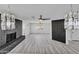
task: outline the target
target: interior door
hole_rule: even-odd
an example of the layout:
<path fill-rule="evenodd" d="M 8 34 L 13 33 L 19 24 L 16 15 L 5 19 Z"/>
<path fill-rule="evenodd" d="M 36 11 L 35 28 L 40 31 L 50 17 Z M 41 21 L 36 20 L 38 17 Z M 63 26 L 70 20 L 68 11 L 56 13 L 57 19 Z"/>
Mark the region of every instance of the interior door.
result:
<path fill-rule="evenodd" d="M 52 40 L 60 41 L 61 42 L 66 43 L 65 34 L 64 23 L 64 19 L 60 20 L 58 20 L 52 21 Z"/>

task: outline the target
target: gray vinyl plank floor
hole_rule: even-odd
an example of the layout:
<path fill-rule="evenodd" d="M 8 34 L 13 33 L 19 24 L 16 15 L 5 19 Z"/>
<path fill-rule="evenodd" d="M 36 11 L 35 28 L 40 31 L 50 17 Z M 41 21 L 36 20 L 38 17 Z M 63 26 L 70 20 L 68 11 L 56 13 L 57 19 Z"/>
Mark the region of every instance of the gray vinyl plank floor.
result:
<path fill-rule="evenodd" d="M 75 41 L 69 42 L 71 43 L 67 45 L 63 43 L 53 40 L 49 39 L 50 35 L 49 37 L 49 34 L 31 34 L 27 37 L 25 37 L 27 38 L 23 41 L 12 50 L 7 54 L 78 54 L 79 52 L 79 41 Z"/>

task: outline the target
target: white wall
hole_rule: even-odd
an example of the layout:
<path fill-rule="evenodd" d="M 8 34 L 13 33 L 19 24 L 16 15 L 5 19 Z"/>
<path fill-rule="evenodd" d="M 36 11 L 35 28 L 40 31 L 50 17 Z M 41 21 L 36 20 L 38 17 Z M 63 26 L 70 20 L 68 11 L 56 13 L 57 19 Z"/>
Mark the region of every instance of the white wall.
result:
<path fill-rule="evenodd" d="M 38 20 L 34 21 L 30 21 L 29 25 L 30 23 L 30 33 L 34 34 L 32 33 L 36 34 L 38 33 L 41 34 L 50 34 L 50 29 L 51 21 L 47 20 L 46 21 L 44 20 L 43 19 L 42 24 L 37 24 L 40 22 Z"/>
<path fill-rule="evenodd" d="M 26 20 L 27 21 L 23 20 L 23 30 L 22 28 L 23 32 L 23 35 L 28 35 L 30 33 L 29 26 L 29 22 L 30 21 Z"/>
<path fill-rule="evenodd" d="M 75 40 L 79 40 L 79 30 L 73 30 L 75 31 L 67 30 L 66 31 L 66 44 L 69 44 L 69 41 Z"/>
<path fill-rule="evenodd" d="M 72 40 L 79 40 L 79 30 L 74 30 L 72 34 Z"/>

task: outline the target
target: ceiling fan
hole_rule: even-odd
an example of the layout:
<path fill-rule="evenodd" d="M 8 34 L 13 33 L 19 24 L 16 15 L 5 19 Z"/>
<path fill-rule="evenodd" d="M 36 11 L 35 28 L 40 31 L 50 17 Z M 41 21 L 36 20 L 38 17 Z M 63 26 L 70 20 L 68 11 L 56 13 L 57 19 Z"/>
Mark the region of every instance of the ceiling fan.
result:
<path fill-rule="evenodd" d="M 43 18 L 43 16 L 41 14 L 40 17 L 37 19 L 42 20 L 50 20 L 50 18 Z"/>

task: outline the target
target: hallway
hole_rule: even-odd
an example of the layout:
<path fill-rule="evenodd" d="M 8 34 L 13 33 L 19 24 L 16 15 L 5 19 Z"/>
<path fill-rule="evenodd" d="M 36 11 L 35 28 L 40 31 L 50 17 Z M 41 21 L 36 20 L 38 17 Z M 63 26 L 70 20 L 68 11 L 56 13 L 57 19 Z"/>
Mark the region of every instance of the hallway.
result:
<path fill-rule="evenodd" d="M 10 50 L 9 54 L 16 54 L 14 53 L 19 54 L 75 54 L 79 53 L 79 42 L 76 43 L 72 41 L 72 43 L 71 41 L 69 45 L 67 45 L 65 44 L 54 40 L 50 40 L 49 37 L 49 35 L 47 34 L 31 34 L 27 37 L 26 38 L 25 40 L 24 40 L 11 51 Z"/>

